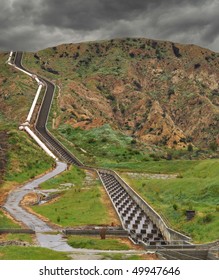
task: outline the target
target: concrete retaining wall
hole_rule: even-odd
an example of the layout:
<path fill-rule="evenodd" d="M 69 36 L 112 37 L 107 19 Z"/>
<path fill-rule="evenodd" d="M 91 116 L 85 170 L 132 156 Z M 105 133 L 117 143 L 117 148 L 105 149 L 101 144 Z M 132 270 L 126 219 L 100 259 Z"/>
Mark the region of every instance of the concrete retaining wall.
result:
<path fill-rule="evenodd" d="M 74 229 L 66 229 L 62 231 L 64 232 L 63 233 L 67 235 L 96 235 L 100 236 L 101 229 L 80 230 Z M 128 232 L 125 230 L 116 230 L 106 229 L 106 235 L 110 235 L 122 237 L 128 237 Z"/>
<path fill-rule="evenodd" d="M 99 169 L 97 170 L 101 172 L 115 176 L 122 186 L 127 192 L 134 200 L 145 212 L 152 221 L 160 230 L 163 235 L 167 241 L 174 242 L 174 244 L 188 243 L 192 239 L 176 231 L 169 228 L 164 221 L 154 209 L 144 200 L 126 183 L 125 182 L 117 173 L 111 170 Z"/>
<path fill-rule="evenodd" d="M 165 258 L 168 260 L 175 260 L 173 259 L 180 260 L 207 260 L 208 258 L 207 259 L 208 254 L 208 250 L 200 250 L 195 249 L 191 250 L 160 250 L 159 253 Z"/>
<path fill-rule="evenodd" d="M 209 251 L 207 257 L 208 260 L 219 260 L 219 253 L 215 252 L 215 253 Z"/>
<path fill-rule="evenodd" d="M 218 240 L 213 243 L 209 243 L 208 246 L 209 244 L 208 259 L 211 260 L 219 260 L 219 242 Z"/>
<path fill-rule="evenodd" d="M 18 233 L 23 234 L 21 233 L 28 234 L 35 234 L 35 231 L 30 229 L 0 229 L 0 234 L 11 233 L 16 233 L 20 234 Z"/>

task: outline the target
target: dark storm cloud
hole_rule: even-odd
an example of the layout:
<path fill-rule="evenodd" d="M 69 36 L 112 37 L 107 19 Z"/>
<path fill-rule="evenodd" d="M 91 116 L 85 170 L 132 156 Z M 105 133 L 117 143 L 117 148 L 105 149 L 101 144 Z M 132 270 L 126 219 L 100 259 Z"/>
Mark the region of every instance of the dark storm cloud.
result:
<path fill-rule="evenodd" d="M 105 39 L 114 37 L 137 36 L 158 39 L 176 41 L 183 43 L 189 43 L 198 44 L 218 51 L 219 47 L 219 22 L 217 13 L 219 9 L 218 0 L 124 0 L 27 0 L 1 0 L 0 23 L 0 49 L 14 49 L 35 50 L 62 43 L 89 40 Z"/>
<path fill-rule="evenodd" d="M 126 20 L 131 21 L 137 17 L 144 15 L 150 18 L 150 12 L 154 10 L 158 10 L 160 14 L 167 8 L 174 6 L 180 7 L 189 4 L 189 6 L 200 6 L 207 1 L 194 0 L 192 1 L 180 0 L 182 1 L 174 0 L 167 1 L 163 0 L 109 0 L 70 0 L 66 0 L 62 1 L 58 0 L 44 0 L 41 9 L 41 14 L 39 18 L 37 18 L 37 22 L 43 22 L 48 25 L 59 26 L 81 30 L 92 30 L 100 27 L 102 23 L 104 26 L 105 24 L 117 21 Z"/>
<path fill-rule="evenodd" d="M 117 1 L 113 0 L 109 1 L 105 0 L 91 0 L 93 1 L 85 0 L 84 1 L 76 0 L 73 1 L 69 0 L 62 1 L 56 0 L 46 0 L 43 5 L 40 18 L 36 20 L 39 22 L 42 20 L 45 24 L 56 26 L 57 25 L 78 30 L 93 30 L 99 28 L 102 24 L 104 25 L 111 22 L 119 20 L 131 20 L 143 12 L 146 12 L 149 6 L 151 1 L 134 0 L 123 0 Z"/>

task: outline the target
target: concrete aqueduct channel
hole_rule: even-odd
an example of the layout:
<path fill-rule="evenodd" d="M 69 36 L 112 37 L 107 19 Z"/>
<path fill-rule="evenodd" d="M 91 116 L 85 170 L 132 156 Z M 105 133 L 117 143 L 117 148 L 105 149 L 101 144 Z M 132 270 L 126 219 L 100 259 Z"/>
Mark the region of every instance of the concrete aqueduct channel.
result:
<path fill-rule="evenodd" d="M 168 227 L 163 220 L 130 186 L 125 183 L 117 173 L 111 170 L 97 169 L 86 166 L 49 133 L 46 127 L 48 117 L 54 93 L 55 85 L 44 77 L 38 77 L 27 70 L 22 65 L 22 52 L 11 53 L 8 62 L 19 70 L 22 71 L 31 76 L 38 82 L 39 88 L 39 93 L 43 85 L 45 85 L 46 89 L 42 103 L 38 113 L 37 119 L 35 125 L 35 130 L 36 134 L 30 131 L 29 126 L 30 119 L 22 126 L 38 143 L 44 150 L 58 162 L 59 159 L 66 163 L 76 165 L 81 168 L 96 171 L 98 174 L 113 204 L 122 224 L 123 228 L 128 231 L 130 237 L 134 243 L 142 243 L 148 246 L 165 246 L 169 244 L 181 244 L 190 241 L 188 237 L 173 230 Z"/>

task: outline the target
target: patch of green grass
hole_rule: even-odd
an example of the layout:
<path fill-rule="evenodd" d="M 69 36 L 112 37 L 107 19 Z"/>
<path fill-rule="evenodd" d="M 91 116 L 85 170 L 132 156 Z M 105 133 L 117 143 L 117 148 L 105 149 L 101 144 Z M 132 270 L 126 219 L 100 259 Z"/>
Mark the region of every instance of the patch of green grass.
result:
<path fill-rule="evenodd" d="M 187 170 L 192 167 L 197 165 L 200 162 L 195 160 L 194 161 L 186 160 L 179 160 L 165 161 L 167 160 L 154 161 L 148 160 L 150 161 L 132 162 L 126 162 L 116 163 L 110 162 L 112 163 L 107 163 L 102 164 L 102 167 L 107 168 L 118 170 L 127 171 L 155 173 L 163 173 L 178 174 Z"/>
<path fill-rule="evenodd" d="M 179 178 L 165 180 L 157 179 L 146 179 L 140 176 L 134 179 L 127 175 L 123 176 L 126 181 L 159 213 L 166 219 L 173 228 L 191 236 L 194 242 L 201 243 L 210 242 L 219 239 L 219 213 L 218 209 L 219 201 L 219 176 L 218 172 L 219 168 L 219 160 L 205 160 L 198 162 L 183 172 Z M 185 213 L 186 210 L 196 210 L 196 216 L 191 221 L 187 221 Z"/>
<path fill-rule="evenodd" d="M 84 248 L 88 249 L 107 250 L 128 250 L 131 248 L 126 244 L 122 243 L 120 240 L 116 239 L 108 238 L 104 239 L 100 239 L 100 237 L 74 236 L 70 236 L 68 239 L 68 244 L 74 248 Z"/>
<path fill-rule="evenodd" d="M 117 170 L 141 172 L 160 173 L 180 173 L 185 171 L 199 163 L 199 160 L 189 160 L 185 159 L 177 160 L 170 160 L 162 159 L 165 154 L 161 151 L 154 152 L 150 154 L 147 146 L 142 143 L 137 142 L 131 137 L 127 136 L 122 133 L 115 130 L 108 124 L 106 124 L 100 127 L 87 130 L 83 130 L 79 128 L 75 129 L 68 125 L 61 125 L 58 130 L 52 130 L 52 132 L 55 136 L 60 141 L 75 155 L 86 165 L 113 169 Z M 186 150 L 178 152 L 180 158 L 187 157 L 188 153 Z M 178 154 L 175 150 L 174 154 Z"/>
<path fill-rule="evenodd" d="M 0 209 L 0 228 L 3 229 L 18 228 L 20 228 L 20 226 L 12 221 L 12 220 L 5 216 L 3 212 Z"/>
<path fill-rule="evenodd" d="M 62 252 L 58 252 L 44 248 L 32 247 L 11 246 L 3 246 L 5 247 L 0 247 L 0 260 L 67 260 L 71 259 L 67 256 L 67 254 Z"/>
<path fill-rule="evenodd" d="M 69 170 L 63 172 L 59 175 L 54 177 L 47 181 L 41 184 L 40 187 L 42 189 L 47 189 L 45 190 L 52 189 L 57 189 L 59 188 L 61 184 L 70 183 L 74 185 L 76 191 L 77 187 L 79 191 L 79 189 L 83 184 L 85 177 L 86 176 L 84 171 L 81 169 L 75 166 L 71 166 Z"/>
<path fill-rule="evenodd" d="M 43 173 L 51 167 L 54 161 L 44 153 L 44 151 L 31 139 L 23 132 L 21 132 L 16 130 L 12 130 L 8 133 L 9 137 L 9 142 L 8 161 L 6 173 L 5 177 L 5 181 L 13 181 L 18 183 L 22 183 L 30 179 L 32 179 L 36 176 Z"/>
<path fill-rule="evenodd" d="M 53 131 L 58 139 L 68 147 L 81 161 L 89 165 L 118 170 L 125 170 L 129 171 L 132 170 L 138 172 L 163 173 L 180 173 L 185 171 L 199 162 L 198 160 L 169 160 L 161 159 L 163 152 L 159 152 L 150 154 L 148 148 L 141 143 L 136 143 L 132 137 L 127 136 L 120 132 L 114 130 L 108 123 L 100 127 L 87 130 L 83 130 L 79 128 L 75 129 L 68 125 L 63 125 L 59 127 L 58 131 Z"/>
<path fill-rule="evenodd" d="M 27 242 L 31 244 L 33 243 L 33 238 L 34 240 L 35 236 L 31 234 L 17 233 L 8 233 L 5 238 L 6 241 L 13 241 L 11 240 L 16 241 Z"/>
<path fill-rule="evenodd" d="M 69 190 L 65 190 L 58 200 L 52 203 L 37 206 L 33 206 L 32 209 L 38 213 L 46 217 L 51 221 L 56 224 L 63 226 L 95 225 L 110 224 L 110 219 L 108 214 L 108 210 L 106 206 L 101 199 L 100 181 L 96 181 L 91 185 L 84 184 L 84 172 L 80 170 L 75 167 L 71 167 L 71 169 L 63 174 L 58 176 L 55 178 L 50 180 L 43 184 L 43 188 L 56 188 L 62 183 L 73 183 L 74 185 Z"/>
<path fill-rule="evenodd" d="M 106 124 L 100 127 L 87 130 L 83 130 L 79 128 L 75 129 L 68 125 L 63 125 L 59 127 L 58 131 L 63 138 L 66 138 L 69 142 L 74 143 L 74 149 L 77 154 L 82 154 L 81 148 L 85 151 L 83 156 L 86 161 L 92 159 L 92 164 L 102 165 L 106 162 L 112 162 L 116 163 L 129 161 L 138 162 L 142 161 L 146 155 L 146 150 L 141 152 L 141 149 L 137 149 L 132 143 L 133 138 L 125 135 L 123 133 L 113 130 L 109 124 Z"/>

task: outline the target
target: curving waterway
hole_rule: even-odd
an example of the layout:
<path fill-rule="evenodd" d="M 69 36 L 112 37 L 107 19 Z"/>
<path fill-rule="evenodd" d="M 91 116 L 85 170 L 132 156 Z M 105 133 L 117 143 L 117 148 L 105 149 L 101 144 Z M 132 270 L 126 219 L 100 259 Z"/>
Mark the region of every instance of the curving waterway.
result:
<path fill-rule="evenodd" d="M 4 207 L 11 216 L 16 220 L 22 223 L 29 228 L 34 230 L 36 232 L 36 236 L 39 246 L 52 249 L 58 251 L 73 251 L 73 248 L 69 246 L 63 238 L 63 236 L 61 233 L 54 235 L 49 233 L 55 230 L 46 223 L 36 216 L 30 213 L 26 210 L 21 207 L 21 202 L 25 195 L 32 191 L 36 188 L 42 183 L 57 175 L 66 170 L 68 164 L 61 162 L 56 162 L 56 168 L 50 172 L 36 179 L 29 182 L 22 187 L 14 190 L 10 192 L 4 205 Z"/>

